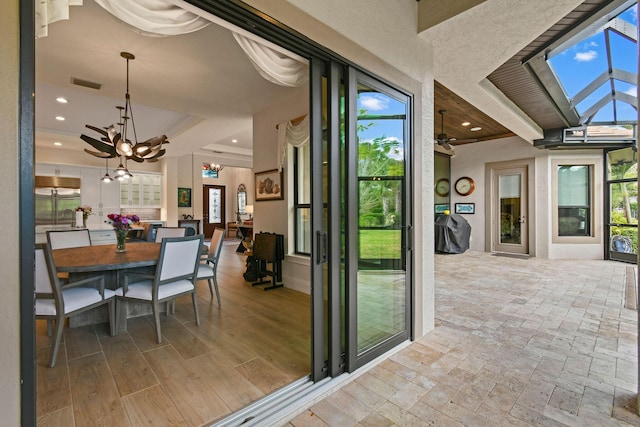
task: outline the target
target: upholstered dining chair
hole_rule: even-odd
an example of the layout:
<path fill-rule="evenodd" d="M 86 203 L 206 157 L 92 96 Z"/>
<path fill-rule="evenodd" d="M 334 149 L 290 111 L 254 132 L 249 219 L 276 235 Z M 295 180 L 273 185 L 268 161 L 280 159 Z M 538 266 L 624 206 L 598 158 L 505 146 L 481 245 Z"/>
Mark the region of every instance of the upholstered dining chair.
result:
<path fill-rule="evenodd" d="M 191 294 L 192 298 L 196 322 L 198 326 L 200 323 L 197 304 L 196 285 L 196 279 L 201 250 L 203 243 L 203 234 L 185 237 L 167 237 L 162 239 L 159 258 L 155 273 L 151 275 L 132 272 L 124 272 L 124 285 L 116 290 L 116 312 L 120 313 L 122 301 L 133 301 L 151 304 L 156 328 L 157 342 L 162 343 L 160 319 L 160 304 L 167 302 L 167 316 L 169 312 L 169 302 L 180 296 Z M 118 317 L 127 317 L 118 315 Z"/>
<path fill-rule="evenodd" d="M 90 234 L 88 229 L 79 229 L 77 230 L 50 230 L 46 233 L 48 241 L 52 250 L 86 246 L 91 246 Z"/>
<path fill-rule="evenodd" d="M 211 297 L 213 300 L 213 293 L 212 282 L 215 287 L 218 305 L 221 306 L 221 303 L 216 274 L 223 242 L 224 242 L 225 230 L 221 228 L 215 228 L 212 236 L 208 253 L 206 257 L 202 258 L 198 267 L 197 278 L 199 280 L 207 279 L 208 281 Z"/>
<path fill-rule="evenodd" d="M 41 243 L 36 245 L 35 256 L 35 314 L 37 319 L 46 319 L 48 323 L 48 334 L 51 335 L 51 321 L 55 321 L 55 332 L 49 364 L 52 369 L 55 365 L 64 326 L 65 319 L 102 305 L 108 304 L 109 319 L 111 336 L 115 335 L 116 330 L 115 323 L 115 291 L 104 288 L 104 276 L 97 276 L 61 284 L 58 278 L 49 243 Z"/>
<path fill-rule="evenodd" d="M 75 230 L 49 230 L 46 234 L 48 243 L 50 244 L 52 250 L 78 247 L 91 246 L 90 234 L 88 229 L 79 229 Z M 68 273 L 65 272 L 57 273 L 58 278 L 63 281 L 67 281 L 69 277 Z"/>
<path fill-rule="evenodd" d="M 180 227 L 158 227 L 156 230 L 155 242 L 161 242 L 163 238 L 170 237 L 184 237 L 186 234 L 186 228 Z"/>

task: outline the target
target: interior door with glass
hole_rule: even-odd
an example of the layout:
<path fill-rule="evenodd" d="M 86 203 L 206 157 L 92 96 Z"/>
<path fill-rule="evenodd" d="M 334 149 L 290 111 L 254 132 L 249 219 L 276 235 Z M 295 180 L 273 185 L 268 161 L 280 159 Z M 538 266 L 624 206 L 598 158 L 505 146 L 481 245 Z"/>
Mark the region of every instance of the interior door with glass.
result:
<path fill-rule="evenodd" d="M 605 198 L 608 202 L 606 226 L 609 244 L 607 245 L 608 259 L 636 263 L 638 250 L 638 193 L 637 170 L 637 152 L 630 147 L 625 149 L 614 150 L 606 152 L 607 178 L 607 184 Z"/>
<path fill-rule="evenodd" d="M 411 210 L 409 192 L 410 106 L 409 97 L 366 75 L 353 71 L 349 77 L 349 118 L 349 133 L 347 153 L 347 245 L 348 287 L 347 291 L 348 353 L 349 370 L 353 370 L 389 350 L 410 337 L 410 297 L 411 285 L 410 227 Z"/>
<path fill-rule="evenodd" d="M 206 238 L 210 238 L 212 235 L 215 228 L 225 228 L 225 186 L 207 185 L 203 185 L 203 232 Z"/>
<path fill-rule="evenodd" d="M 493 211 L 496 216 L 492 221 L 493 227 L 493 251 L 518 254 L 529 254 L 527 217 L 528 213 L 527 174 L 528 166 L 521 166 L 507 169 L 494 169 L 492 175 L 494 202 Z"/>

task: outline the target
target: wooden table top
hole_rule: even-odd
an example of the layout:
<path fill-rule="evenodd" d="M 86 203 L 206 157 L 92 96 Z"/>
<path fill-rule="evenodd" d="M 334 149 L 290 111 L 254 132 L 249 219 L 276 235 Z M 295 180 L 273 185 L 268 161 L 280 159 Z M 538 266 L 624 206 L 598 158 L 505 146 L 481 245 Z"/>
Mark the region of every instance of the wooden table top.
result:
<path fill-rule="evenodd" d="M 161 244 L 152 242 L 127 243 L 127 251 L 120 253 L 115 251 L 116 245 L 101 245 L 71 248 L 52 250 L 53 258 L 58 271 L 65 272 L 89 272 L 153 266 L 157 264 L 160 252 Z"/>

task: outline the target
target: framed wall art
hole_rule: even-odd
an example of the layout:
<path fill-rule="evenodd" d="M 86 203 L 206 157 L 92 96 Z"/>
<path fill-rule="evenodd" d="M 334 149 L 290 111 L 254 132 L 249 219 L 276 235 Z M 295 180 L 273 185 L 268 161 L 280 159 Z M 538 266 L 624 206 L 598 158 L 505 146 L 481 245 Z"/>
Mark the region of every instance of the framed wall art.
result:
<path fill-rule="evenodd" d="M 178 207 L 191 207 L 191 189 L 189 188 L 178 188 Z"/>
<path fill-rule="evenodd" d="M 455 206 L 455 213 L 458 214 L 474 214 L 475 212 L 475 203 L 456 203 Z"/>
<path fill-rule="evenodd" d="M 284 200 L 283 176 L 283 172 L 276 169 L 255 173 L 255 201 L 278 200 Z"/>

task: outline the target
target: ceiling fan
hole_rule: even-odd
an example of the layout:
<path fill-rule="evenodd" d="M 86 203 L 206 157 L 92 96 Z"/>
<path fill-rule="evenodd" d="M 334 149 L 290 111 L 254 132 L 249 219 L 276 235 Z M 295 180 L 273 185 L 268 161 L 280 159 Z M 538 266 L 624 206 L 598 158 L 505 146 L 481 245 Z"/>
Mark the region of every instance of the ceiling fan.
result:
<path fill-rule="evenodd" d="M 447 110 L 438 110 L 439 114 L 441 114 L 441 133 L 437 135 L 436 140 L 437 144 L 450 151 L 451 147 L 449 143 L 457 140 L 458 139 L 454 137 L 449 137 L 444 131 L 444 116 Z"/>

